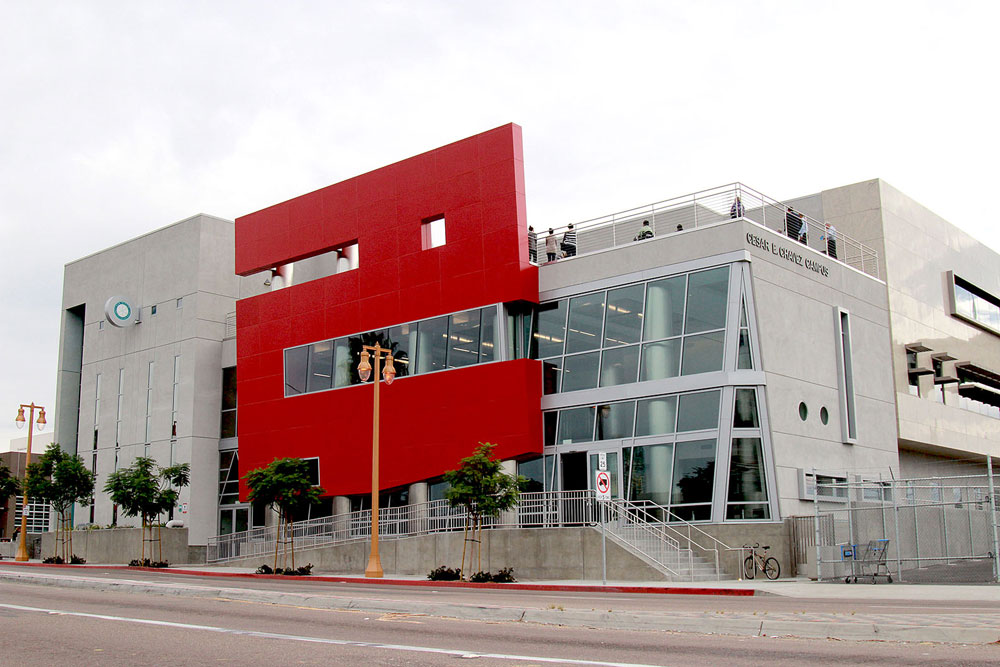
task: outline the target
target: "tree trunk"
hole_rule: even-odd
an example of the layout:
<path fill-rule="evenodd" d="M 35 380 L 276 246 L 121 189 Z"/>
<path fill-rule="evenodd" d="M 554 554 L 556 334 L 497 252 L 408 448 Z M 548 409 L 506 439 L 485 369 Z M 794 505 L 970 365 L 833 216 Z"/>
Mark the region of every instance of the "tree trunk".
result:
<path fill-rule="evenodd" d="M 294 523 L 290 515 L 287 525 L 289 530 L 289 541 L 291 557 L 291 569 L 295 569 L 294 535 Z"/>
<path fill-rule="evenodd" d="M 465 580 L 465 571 L 464 566 L 467 543 L 470 516 L 467 514 L 465 518 L 465 522 L 463 536 L 463 543 L 462 558 L 460 570 L 460 579 Z"/>
<path fill-rule="evenodd" d="M 278 566 L 278 561 L 279 543 L 281 536 L 281 532 L 283 525 L 283 516 L 279 511 L 278 516 L 278 524 L 276 528 L 276 540 L 275 544 L 274 567 L 275 572 Z"/>
<path fill-rule="evenodd" d="M 158 560 L 162 562 L 162 533 L 161 531 L 162 527 L 158 525 L 157 528 L 158 557 Z"/>
<path fill-rule="evenodd" d="M 60 553 L 60 544 L 59 540 L 61 524 L 62 524 L 62 518 L 60 514 L 60 519 L 57 523 L 54 538 L 54 549 L 53 556 L 58 557 Z"/>
<path fill-rule="evenodd" d="M 477 516 L 477 538 L 478 540 L 477 544 L 478 562 L 478 571 L 482 571 L 481 557 L 482 545 L 482 516 Z"/>

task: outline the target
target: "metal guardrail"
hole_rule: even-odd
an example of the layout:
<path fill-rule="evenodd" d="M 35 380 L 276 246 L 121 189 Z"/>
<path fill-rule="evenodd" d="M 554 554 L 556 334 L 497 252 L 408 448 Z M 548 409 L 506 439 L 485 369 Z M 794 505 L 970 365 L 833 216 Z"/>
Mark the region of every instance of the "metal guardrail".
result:
<path fill-rule="evenodd" d="M 740 183 L 733 183 L 574 223 L 578 239 L 577 256 L 635 243 L 643 222 L 648 219 L 655 237 L 742 218 L 782 234 L 789 235 L 786 223 L 787 205 Z M 798 211 L 808 231 L 803 241 L 804 245 L 876 278 L 879 277 L 878 251 L 836 230 L 835 243 L 831 245 L 826 237 L 825 223 Z M 545 257 L 545 239 L 548 229 L 540 229 L 538 239 L 539 258 Z M 567 229 L 566 225 L 552 228 L 560 240 Z"/>
<path fill-rule="evenodd" d="M 605 508 L 605 526 L 618 542 L 659 565 L 667 574 L 679 578 L 694 577 L 696 557 L 691 549 L 692 545 L 706 553 L 715 552 L 714 575 L 720 576 L 719 550 L 729 548 L 700 529 L 671 514 L 667 509 L 646 501 L 636 503 L 624 500 L 598 501 L 593 491 L 571 491 L 567 492 L 522 492 L 517 507 L 498 516 L 483 518 L 483 528 L 539 528 L 573 526 L 597 526 L 601 521 L 601 506 Z M 451 507 L 447 501 L 440 500 L 406 506 L 379 508 L 380 540 L 464 530 L 466 515 L 464 509 Z M 371 510 L 361 510 L 349 513 L 297 522 L 292 527 L 296 551 L 369 540 L 371 533 Z M 239 559 L 271 556 L 279 539 L 275 525 L 209 538 L 206 558 L 209 563 L 220 563 Z M 693 531 L 714 542 L 715 546 L 704 547 L 691 537 Z"/>

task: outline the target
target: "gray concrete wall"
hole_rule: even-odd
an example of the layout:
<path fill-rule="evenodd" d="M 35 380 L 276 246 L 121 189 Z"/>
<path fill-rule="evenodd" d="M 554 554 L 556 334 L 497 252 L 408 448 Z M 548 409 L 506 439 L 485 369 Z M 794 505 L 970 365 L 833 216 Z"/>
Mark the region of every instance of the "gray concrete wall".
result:
<path fill-rule="evenodd" d="M 996 296 L 1000 296 L 1000 255 L 882 180 L 875 179 L 822 192 L 823 214 L 840 230 L 878 248 L 887 285 L 891 322 L 892 357 L 898 414 L 900 447 L 961 457 L 971 454 L 1000 456 L 1000 421 L 960 408 L 956 385 L 946 387 L 945 406 L 932 399 L 933 379 L 928 375 L 920 380 L 921 397 L 909 395 L 905 345 L 920 342 L 935 351 L 1000 372 L 1000 338 L 950 315 L 949 290 L 945 277 L 948 270 Z M 921 366 L 931 367 L 930 351 L 917 357 Z M 945 375 L 953 374 L 953 362 L 945 362 Z"/>
<path fill-rule="evenodd" d="M 602 557 L 601 534 L 597 529 L 591 527 L 518 530 L 488 530 L 483 532 L 482 570 L 494 571 L 511 566 L 518 580 L 582 579 L 600 580 L 602 576 Z M 380 541 L 380 559 L 386 575 L 425 575 L 439 566 L 458 568 L 461 562 L 463 534 L 456 532 Z M 358 573 L 364 571 L 368 561 L 368 542 L 360 542 L 299 552 L 296 558 L 296 566 L 312 563 L 317 571 L 332 573 Z M 608 579 L 618 581 L 661 581 L 666 578 L 660 572 L 609 539 L 607 543 L 607 563 Z M 227 563 L 231 567 L 256 567 L 264 563 L 273 566 L 273 554 Z M 470 565 L 470 555 L 466 554 L 466 570 L 470 574 L 480 570 L 478 559 Z"/>
<path fill-rule="evenodd" d="M 812 502 L 800 500 L 799 470 L 844 471 L 898 471 L 897 436 L 892 373 L 888 307 L 884 283 L 830 259 L 775 232 L 748 226 L 747 230 L 769 242 L 769 248 L 752 247 L 753 292 L 759 337 L 759 352 L 767 382 L 767 411 L 773 440 L 778 491 L 783 517 L 813 513 Z M 838 370 L 837 307 L 850 312 L 856 410 L 857 438 L 854 444 L 844 444 Z M 775 254 L 775 249 L 793 251 L 829 269 L 826 276 Z M 799 413 L 800 402 L 807 406 L 807 418 L 802 420 Z M 823 425 L 820 415 L 825 407 L 830 419 Z"/>
<path fill-rule="evenodd" d="M 148 455 L 164 466 L 184 462 L 192 464 L 192 484 L 180 492 L 181 507 L 174 515 L 186 523 L 193 544 L 203 544 L 217 532 L 218 450 L 221 397 L 222 346 L 226 315 L 234 310 L 240 284 L 234 273 L 234 223 L 200 214 L 67 264 L 64 272 L 63 309 L 86 305 L 82 347 L 83 361 L 78 384 L 79 411 L 64 398 L 74 393 L 62 373 L 57 414 L 59 432 L 68 431 L 62 420 L 78 420 L 79 452 L 89 468 L 93 464 L 95 425 L 98 432 L 94 523 L 112 524 L 112 504 L 102 490 L 109 474 L 130 464 L 138 456 Z M 111 295 L 127 296 L 141 312 L 141 323 L 120 330 L 105 322 L 104 304 Z M 115 452 L 119 369 L 126 370 L 122 404 L 120 448 Z M 177 437 L 172 439 L 174 356 L 181 357 L 177 402 Z M 145 433 L 148 363 L 155 362 L 152 392 L 150 437 Z M 90 506 L 77 506 L 74 523 L 87 523 L 90 517 Z M 96 375 L 101 374 L 100 409 L 96 410 Z M 120 526 L 136 522 L 119 516 Z"/>
<path fill-rule="evenodd" d="M 86 559 L 88 563 L 124 564 L 140 558 L 142 547 L 141 529 L 136 528 L 119 528 L 121 529 L 73 530 L 73 553 Z M 158 548 L 153 542 L 153 554 L 150 553 L 150 543 L 146 544 L 146 557 L 158 561 L 162 550 L 162 558 L 171 564 L 178 564 L 204 562 L 203 553 L 200 561 L 191 559 L 188 544 L 188 529 L 167 529 L 160 530 L 161 542 Z M 47 557 L 56 553 L 55 534 L 50 532 L 42 535 L 42 551 L 39 557 Z M 197 551 L 193 555 L 197 557 Z"/>

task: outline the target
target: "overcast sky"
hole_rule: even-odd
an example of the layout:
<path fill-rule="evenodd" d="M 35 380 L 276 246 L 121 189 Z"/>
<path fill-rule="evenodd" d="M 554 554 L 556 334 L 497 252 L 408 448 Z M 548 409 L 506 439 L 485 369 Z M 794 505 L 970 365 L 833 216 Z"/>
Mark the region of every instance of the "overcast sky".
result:
<path fill-rule="evenodd" d="M 0 254 L 8 277 L 0 289 L 0 442 L 24 434 L 12 428 L 17 404 L 32 401 L 54 408 L 62 271 L 69 261 L 202 211 L 229 219 L 510 121 L 523 126 L 528 215 L 535 227 L 576 221 L 737 180 L 780 200 L 879 176 L 989 245 L 1000 250 L 996 200 L 999 146 L 997 127 L 1000 2 L 718 2 L 504 1 L 399 2 L 16 2 L 0 0 Z"/>

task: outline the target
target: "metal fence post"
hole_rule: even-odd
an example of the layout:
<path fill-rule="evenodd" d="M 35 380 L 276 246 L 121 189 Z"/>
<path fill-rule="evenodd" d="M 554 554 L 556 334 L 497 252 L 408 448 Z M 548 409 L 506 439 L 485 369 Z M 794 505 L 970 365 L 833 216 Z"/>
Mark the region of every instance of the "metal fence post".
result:
<path fill-rule="evenodd" d="M 947 511 L 946 506 L 942 501 L 941 506 L 941 518 L 944 540 L 944 552 L 946 564 L 950 564 L 948 545 L 948 538 L 949 540 L 948 530 Z"/>
<path fill-rule="evenodd" d="M 894 517 L 895 539 L 895 544 L 897 567 L 897 579 L 902 582 L 901 561 L 901 548 L 899 526 L 899 504 L 898 499 L 894 503 Z M 916 504 L 916 497 L 914 500 L 914 508 Z"/>
<path fill-rule="evenodd" d="M 992 528 L 993 550 L 993 561 L 995 576 L 995 580 L 1000 584 L 1000 538 L 998 538 L 998 530 L 996 516 L 997 509 L 996 504 L 996 494 L 993 475 L 992 457 L 987 455 L 988 488 L 990 496 L 989 509 L 990 521 Z"/>
<path fill-rule="evenodd" d="M 821 552 L 820 507 L 820 499 L 818 485 L 815 469 L 814 467 L 812 471 L 815 491 L 814 502 L 815 515 L 814 519 L 816 562 L 817 581 L 822 581 L 821 564 Z M 740 552 L 741 560 L 738 565 L 742 572 L 742 551 Z"/>

